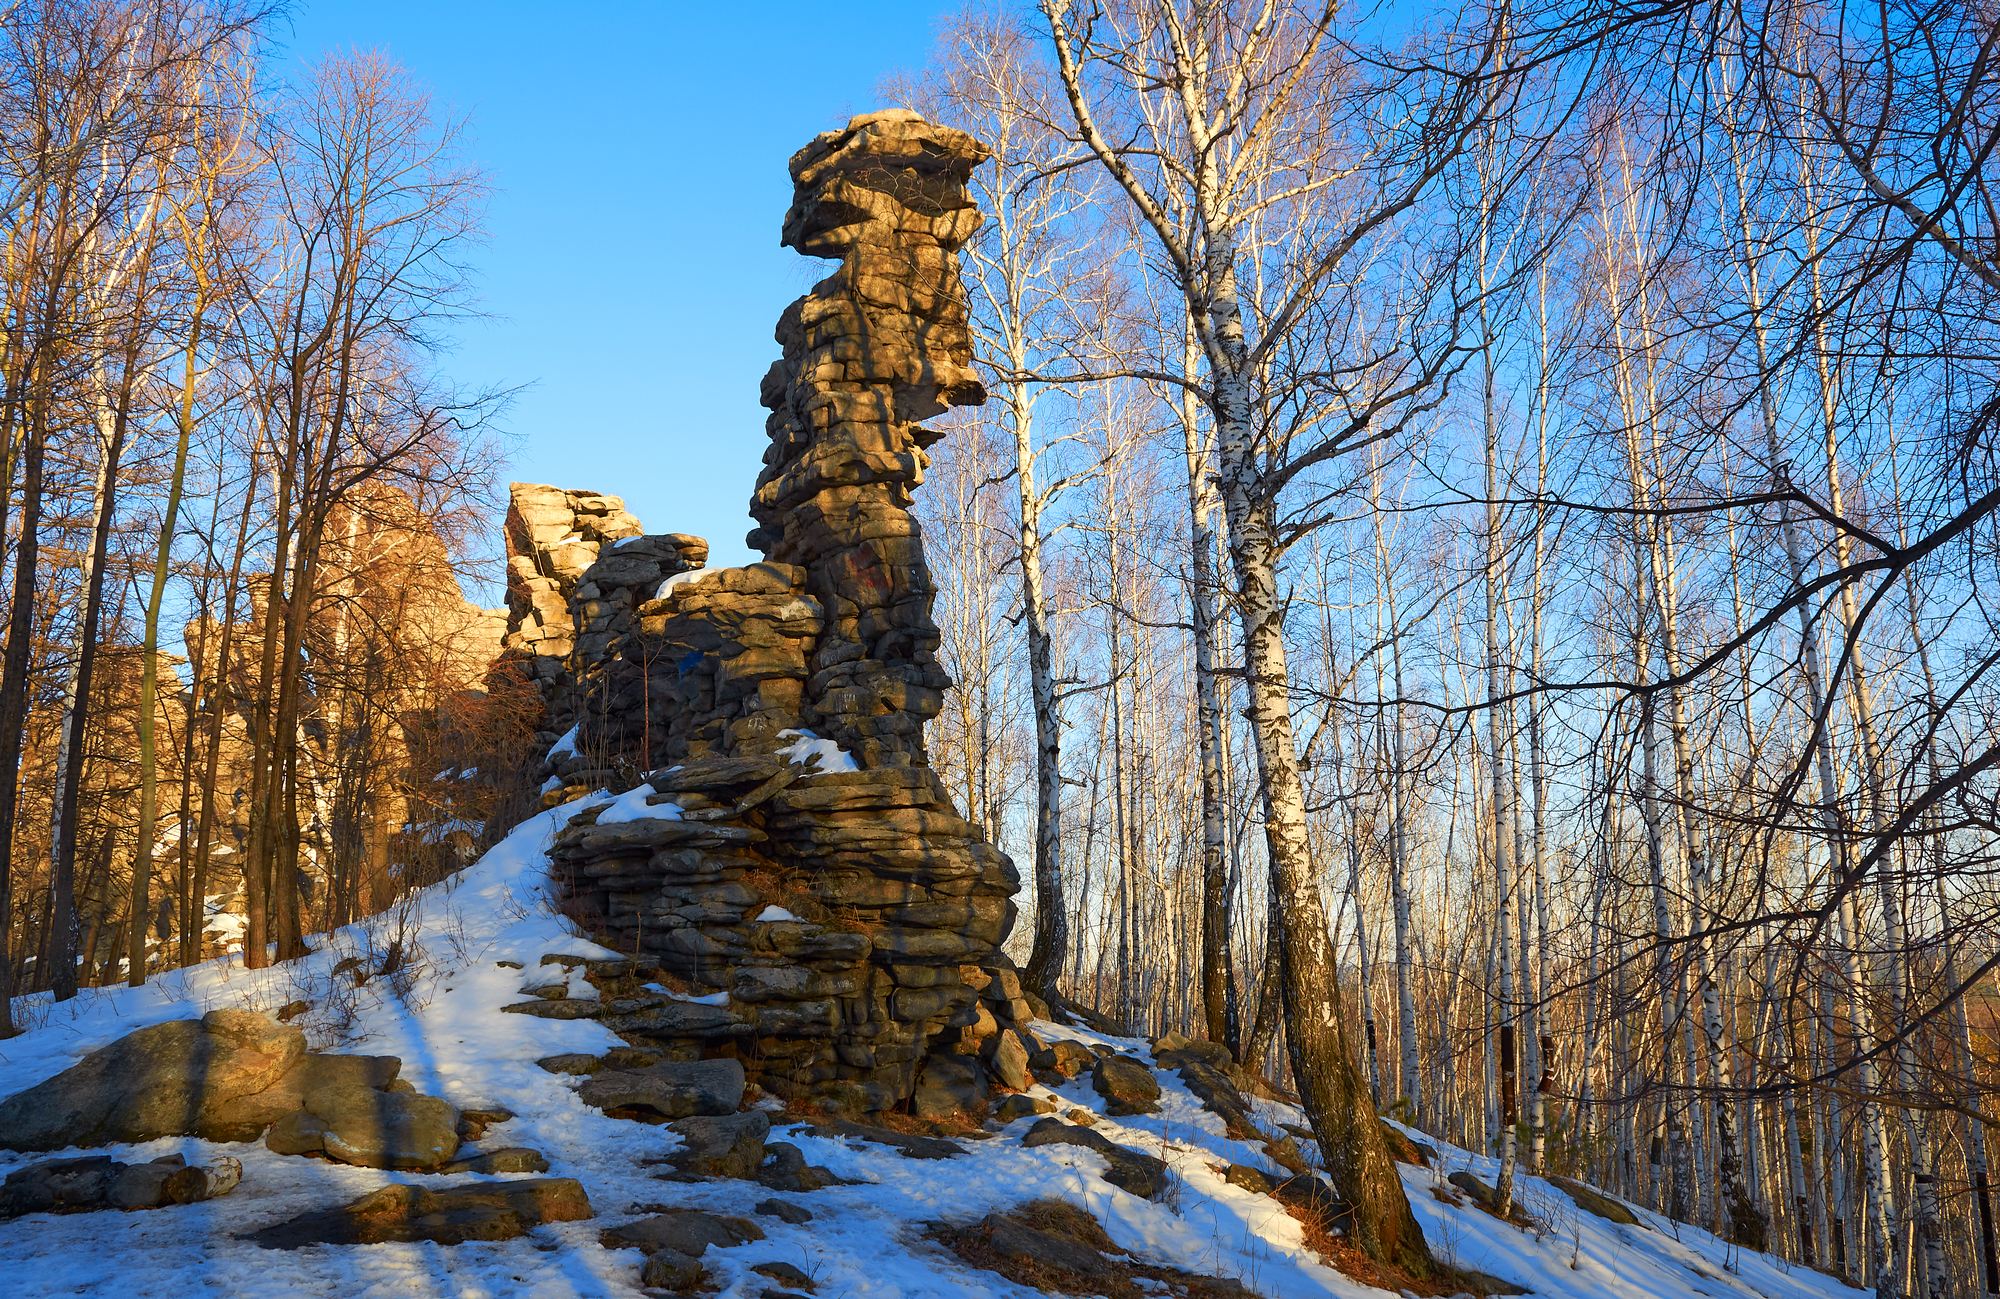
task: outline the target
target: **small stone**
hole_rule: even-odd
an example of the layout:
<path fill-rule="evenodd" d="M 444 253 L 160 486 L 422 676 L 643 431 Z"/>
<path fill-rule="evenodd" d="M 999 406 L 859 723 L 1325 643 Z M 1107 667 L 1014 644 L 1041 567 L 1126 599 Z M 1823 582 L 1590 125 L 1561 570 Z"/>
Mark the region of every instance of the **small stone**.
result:
<path fill-rule="evenodd" d="M 1308 1173 L 1309 1167 L 1295 1138 L 1287 1137 L 1266 1141 L 1263 1146 L 1266 1155 L 1292 1176 L 1296 1177 Z"/>
<path fill-rule="evenodd" d="M 648 1256 L 641 1270 L 640 1283 L 648 1288 L 681 1292 L 692 1292 L 702 1287 L 706 1270 L 696 1258 L 670 1250 L 663 1250 Z"/>
<path fill-rule="evenodd" d="M 304 1000 L 294 1000 L 287 1003 L 276 1012 L 276 1019 L 282 1023 L 288 1023 L 311 1011 L 311 1002 Z"/>
<path fill-rule="evenodd" d="M 482 1138 L 489 1127 L 507 1122 L 515 1117 L 514 1112 L 504 1107 L 487 1103 L 480 1103 L 460 1108 L 460 1136 L 467 1141 L 476 1141 Z"/>
<path fill-rule="evenodd" d="M 756 1181 L 770 1189 L 794 1193 L 809 1193 L 833 1184 L 838 1180 L 828 1169 L 809 1164 L 797 1146 L 787 1142 L 769 1142 L 764 1147 L 765 1161 L 756 1173 Z"/>
<path fill-rule="evenodd" d="M 601 1058 L 601 1068 L 617 1070 L 632 1070 L 648 1068 L 660 1062 L 662 1058 L 659 1052 L 627 1046 L 619 1046 L 606 1051 Z"/>
<path fill-rule="evenodd" d="M 573 1075 L 588 1075 L 597 1072 L 603 1063 L 599 1057 L 585 1053 L 557 1053 L 536 1060 L 538 1066 L 550 1072 Z"/>
<path fill-rule="evenodd" d="M 751 1265 L 750 1270 L 760 1274 L 784 1285 L 792 1286 L 801 1290 L 810 1291 L 815 1288 L 813 1281 L 805 1272 L 793 1264 L 775 1260 Z"/>
<path fill-rule="evenodd" d="M 1018 1093 L 1002 1098 L 995 1111 L 995 1119 L 1003 1124 L 1011 1123 L 1023 1117 L 1053 1113 L 1056 1103 L 1048 1098 L 1022 1093 Z"/>
<path fill-rule="evenodd" d="M 505 1147 L 456 1159 L 438 1171 L 449 1174 L 468 1173 L 494 1174 L 509 1173 L 545 1173 L 549 1166 L 546 1158 L 535 1150 L 523 1147 Z"/>
<path fill-rule="evenodd" d="M 800 1225 L 813 1220 L 813 1213 L 804 1207 L 774 1197 L 757 1202 L 753 1211 L 760 1215 L 774 1218 L 790 1225 Z"/>
<path fill-rule="evenodd" d="M 1275 1184 L 1268 1175 L 1253 1167 L 1241 1164 L 1230 1164 L 1225 1171 L 1225 1181 L 1232 1185 L 1258 1194 L 1269 1194 Z"/>

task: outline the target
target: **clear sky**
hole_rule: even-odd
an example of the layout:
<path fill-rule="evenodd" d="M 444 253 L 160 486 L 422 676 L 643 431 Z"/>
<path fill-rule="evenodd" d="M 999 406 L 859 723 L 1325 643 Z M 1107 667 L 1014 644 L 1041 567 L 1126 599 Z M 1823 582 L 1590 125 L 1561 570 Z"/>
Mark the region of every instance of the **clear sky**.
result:
<path fill-rule="evenodd" d="M 353 47 L 387 52 L 468 125 L 467 156 L 490 175 L 489 242 L 477 255 L 485 319 L 466 323 L 448 372 L 472 384 L 528 385 L 502 417 L 510 459 L 496 477 L 619 493 L 650 532 L 689 531 L 709 538 L 716 564 L 743 562 L 748 499 L 766 441 L 757 385 L 777 352 L 771 333 L 779 312 L 830 266 L 778 247 L 778 229 L 791 192 L 785 161 L 815 134 L 876 106 L 883 78 L 924 63 L 948 0 L 745 0 L 741 3 L 297 0 L 287 51 L 299 63 Z"/>

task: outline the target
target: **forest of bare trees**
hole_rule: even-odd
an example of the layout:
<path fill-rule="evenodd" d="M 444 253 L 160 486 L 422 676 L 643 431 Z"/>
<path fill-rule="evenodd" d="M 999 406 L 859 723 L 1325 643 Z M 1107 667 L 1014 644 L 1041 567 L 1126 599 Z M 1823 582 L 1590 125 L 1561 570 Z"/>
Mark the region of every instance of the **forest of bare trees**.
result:
<path fill-rule="evenodd" d="M 955 415 L 920 496 L 953 690 L 931 748 L 964 811 L 1022 865 L 1017 960 L 1040 996 L 1138 1032 L 1204 1035 L 1298 1092 L 1361 1250 L 1421 1273 L 1427 1248 L 1388 1166 L 1375 1112 L 1500 1159 L 1503 1215 L 1515 1171 L 1580 1177 L 1728 1238 L 1902 1297 L 2000 1296 L 1988 1150 L 2000 1059 L 2000 16 L 1990 4 L 1550 0 L 1361 10 L 1297 0 L 1047 0 L 967 8 L 887 96 L 974 134 L 995 152 L 972 183 L 987 220 L 964 256 L 989 404 Z M 483 188 L 449 120 L 385 59 L 353 54 L 283 83 L 269 74 L 272 14 L 199 0 L 21 0 L 0 19 L 0 993 L 70 994 L 242 946 L 251 964 L 282 958 L 408 885 L 411 854 L 495 809 L 472 775 L 526 740 L 506 683 L 468 677 L 466 643 L 491 631 L 447 599 L 489 486 L 481 433 L 497 396 L 454 388 L 437 345 L 465 298 Z"/>
<path fill-rule="evenodd" d="M 1026 967 L 1044 990 L 1146 1031 L 1199 1030 L 1297 1085 L 1336 1164 L 1349 1069 L 1382 1111 L 1502 1159 L 1501 1198 L 1514 1169 L 1580 1175 L 1686 1220 L 1898 1295 L 2000 1294 L 1987 1170 L 2000 966 L 1995 451 L 2000 21 L 1979 5 L 1499 5 L 1417 22 L 1300 3 L 1043 0 L 1037 9 L 973 9 L 941 35 L 932 68 L 893 93 L 995 148 L 974 183 L 989 218 L 967 260 L 993 406 L 939 448 L 926 509 L 958 695 L 938 748 L 963 801 L 1026 863 L 1039 893 Z"/>
<path fill-rule="evenodd" d="M 426 817 L 428 746 L 469 765 L 465 744 L 439 743 L 454 728 L 492 734 L 499 699 L 467 697 L 463 658 L 479 622 L 463 614 L 449 547 L 472 527 L 479 428 L 491 399 L 451 391 L 432 364 L 436 327 L 462 308 L 465 247 L 476 234 L 480 179 L 453 156 L 454 131 L 391 64 L 368 54 L 327 61 L 286 86 L 268 78 L 270 15 L 226 4 L 37 1 L 0 8 L 0 450 L 5 474 L 6 607 L 0 698 L 0 968 L 0 992 L 75 990 L 193 961 L 245 937 L 251 963 L 298 953 L 303 935 L 340 924 L 389 897 L 387 839 Z"/>

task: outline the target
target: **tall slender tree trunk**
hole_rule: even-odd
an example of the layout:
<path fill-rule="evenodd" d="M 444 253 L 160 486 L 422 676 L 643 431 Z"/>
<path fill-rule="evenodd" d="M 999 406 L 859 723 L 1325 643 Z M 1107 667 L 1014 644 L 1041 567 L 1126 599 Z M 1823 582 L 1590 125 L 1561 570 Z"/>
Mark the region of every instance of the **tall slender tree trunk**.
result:
<path fill-rule="evenodd" d="M 1035 475 L 1032 414 L 1025 383 L 1006 384 L 1006 409 L 1014 437 L 1020 517 L 1019 548 L 1021 595 L 1036 742 L 1036 789 L 1034 867 L 1037 902 L 1034 935 L 1024 974 L 1027 985 L 1054 1008 L 1060 1003 L 1058 980 L 1064 966 L 1070 939 L 1062 870 L 1061 829 L 1062 805 L 1061 724 L 1042 560 L 1041 498 Z M 1024 358 L 1015 361 L 1018 369 L 1025 366 Z"/>
<path fill-rule="evenodd" d="M 82 601 L 73 666 L 64 683 L 50 840 L 52 898 L 48 957 L 54 972 L 44 975 L 58 1000 L 72 998 L 77 990 L 77 932 L 75 910 L 75 857 L 89 703 L 99 646 L 105 574 L 130 403 L 132 377 L 128 371 L 118 394 L 112 394 L 100 368 L 97 376 L 101 401 L 95 415 L 99 436 L 99 459 L 92 492 L 92 530 L 82 574 Z"/>
<path fill-rule="evenodd" d="M 1216 504 L 1209 480 L 1209 448 L 1200 428 L 1200 406 L 1192 390 L 1182 389 L 1181 410 L 1190 515 L 1192 633 L 1196 680 L 1196 712 L 1201 811 L 1201 930 L 1199 984 L 1203 1027 L 1209 1040 L 1240 1050 L 1229 1015 L 1230 961 L 1230 899 L 1224 816 L 1223 714 L 1216 673 L 1218 627 Z M 1183 372 L 1192 380 L 1199 367 L 1199 348 L 1191 322 L 1184 322 Z"/>
<path fill-rule="evenodd" d="M 1434 1266 L 1424 1235 L 1409 1206 L 1356 1063 L 1338 984 L 1326 918 L 1309 854 L 1303 787 L 1290 710 L 1290 678 L 1277 583 L 1279 548 L 1269 504 L 1261 495 L 1245 341 L 1234 277 L 1235 249 L 1214 233 L 1207 273 L 1211 287 L 1210 330 L 1222 355 L 1211 357 L 1219 472 L 1235 576 L 1251 727 L 1262 785 L 1268 855 L 1279 904 L 1274 907 L 1280 961 L 1279 978 L 1292 1071 L 1336 1194 L 1344 1202 L 1348 1237 L 1369 1256 L 1427 1276 Z"/>
<path fill-rule="evenodd" d="M 1399 1043 L 1398 1102 L 1407 1120 L 1416 1121 L 1421 1105 L 1422 1091 L 1411 943 L 1411 912 L 1407 876 L 1410 848 L 1405 729 L 1403 710 L 1404 681 L 1401 649 L 1403 634 L 1397 608 L 1395 575 L 1391 567 L 1380 496 L 1380 466 L 1371 449 L 1370 495 L 1375 549 L 1377 639 L 1387 641 L 1395 701 L 1391 708 L 1377 710 L 1378 727 L 1387 727 L 1389 764 L 1387 787 L 1390 819 L 1389 856 Z M 1381 655 L 1375 656 L 1377 698 L 1382 696 Z M 1386 630 L 1380 621 L 1386 612 Z"/>
<path fill-rule="evenodd" d="M 1486 323 L 1482 305 L 1483 413 L 1486 494 L 1484 555 L 1486 716 L 1491 780 L 1490 839 L 1495 890 L 1495 1031 L 1497 1058 L 1497 1154 L 1500 1162 L 1495 1185 L 1497 1212 L 1504 1218 L 1511 1209 L 1517 1158 L 1517 1070 L 1515 958 L 1516 822 L 1516 791 L 1507 760 L 1511 739 L 1504 724 L 1513 707 L 1503 704 L 1501 618 L 1505 559 L 1500 502 L 1497 392 Z"/>
<path fill-rule="evenodd" d="M 194 417 L 194 403 L 198 384 L 203 302 L 198 296 L 182 355 L 182 380 L 176 412 L 177 436 L 167 498 L 147 596 L 141 650 L 141 680 L 137 719 L 140 774 L 139 827 L 133 867 L 134 915 L 128 953 L 128 977 L 133 987 L 145 980 L 144 903 L 149 885 L 156 832 L 158 772 L 155 717 L 158 688 L 159 626 L 183 492 Z M 180 825 L 179 850 L 184 860 L 192 847 L 186 824 Z"/>
<path fill-rule="evenodd" d="M 37 588 L 45 448 L 39 397 L 33 394 L 33 377 L 24 412 L 21 452 L 22 477 L 19 536 L 14 553 L 14 579 L 4 647 L 0 652 L 0 1037 L 11 1036 L 16 1030 L 12 1016 L 13 964 L 7 941 L 11 927 L 13 834 L 19 795 L 19 773 L 27 711 L 35 600 Z"/>

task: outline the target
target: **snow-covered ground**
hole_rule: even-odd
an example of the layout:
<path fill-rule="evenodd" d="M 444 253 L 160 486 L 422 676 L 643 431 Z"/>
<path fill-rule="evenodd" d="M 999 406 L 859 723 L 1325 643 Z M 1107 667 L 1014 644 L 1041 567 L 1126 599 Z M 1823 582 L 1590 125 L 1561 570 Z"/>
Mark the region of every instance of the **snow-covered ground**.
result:
<path fill-rule="evenodd" d="M 530 818 L 472 867 L 385 915 L 325 937 L 298 963 L 251 972 L 232 956 L 159 977 L 140 989 L 90 989 L 63 1006 L 23 997 L 15 1009 L 33 1028 L 0 1046 L 0 1097 L 43 1080 L 131 1029 L 224 1006 L 272 1010 L 302 998 L 314 1007 L 300 1022 L 315 1048 L 398 1055 L 413 1085 L 461 1104 L 497 1103 L 517 1116 L 489 1131 L 480 1147 L 529 1146 L 548 1156 L 551 1175 L 579 1178 L 598 1215 L 508 1242 L 267 1250 L 240 1238 L 310 1208 L 330 1207 L 392 1181 L 442 1180 L 271 1154 L 261 1145 L 174 1139 L 109 1150 L 120 1159 L 179 1151 L 195 1162 L 223 1153 L 243 1161 L 243 1185 L 222 1200 L 145 1212 L 36 1215 L 0 1223 L 0 1295 L 107 1295 L 118 1299 L 413 1296 L 638 1296 L 639 1252 L 602 1248 L 597 1233 L 648 1206 L 686 1206 L 747 1215 L 772 1192 L 752 1182 L 663 1182 L 652 1166 L 678 1142 L 667 1129 L 608 1117 L 574 1097 L 575 1080 L 541 1070 L 533 1061 L 555 1052 L 602 1051 L 618 1043 L 602 1025 L 499 1013 L 556 972 L 537 968 L 543 955 L 610 956 L 558 916 L 549 897 L 546 854 L 556 829 L 581 809 L 612 801 L 602 792 Z M 817 1296 L 1023 1296 L 1036 1293 L 969 1266 L 921 1235 L 923 1222 L 971 1219 L 1036 1198 L 1058 1197 L 1090 1211 L 1117 1244 L 1152 1263 L 1236 1278 L 1272 1298 L 1383 1295 L 1322 1266 L 1302 1247 L 1300 1226 L 1270 1198 L 1226 1184 L 1218 1167 L 1233 1162 L 1271 1169 L 1260 1149 L 1235 1141 L 1168 1070 L 1159 1114 L 1097 1121 L 1098 1133 L 1169 1162 L 1174 1182 L 1157 1202 L 1136 1198 L 1101 1179 L 1102 1156 L 1069 1145 L 1020 1146 L 1023 1118 L 950 1161 L 913 1160 L 883 1146 L 821 1137 L 780 1123 L 771 1134 L 853 1184 L 779 1198 L 809 1207 L 814 1220 L 795 1226 L 760 1216 L 766 1239 L 704 1256 L 720 1295 L 753 1299 L 771 1284 L 750 1265 L 782 1260 L 813 1278 Z M 1437 1199 L 1430 1189 L 1460 1167 L 1492 1180 L 1492 1161 L 1432 1142 L 1442 1155 L 1438 1169 L 1402 1168 L 1412 1205 L 1442 1258 L 1561 1299 L 1677 1299 L 1681 1296 L 1856 1299 L 1860 1292 L 1638 1211 L 1655 1229 L 1623 1228 L 1579 1210 L 1567 1196 L 1536 1178 L 1520 1179 L 1520 1201 L 1545 1227 L 1530 1233 Z M 376 968 L 394 943 L 407 955 L 407 974 L 355 985 L 334 967 L 354 955 Z M 1147 1059 L 1147 1044 L 1041 1024 L 1044 1035 L 1103 1043 Z M 1051 1094 L 1095 1112 L 1101 1104 L 1085 1078 Z M 1286 1105 L 1257 1102 L 1263 1126 L 1301 1121 Z M 0 1173 L 49 1156 L 0 1153 Z"/>

